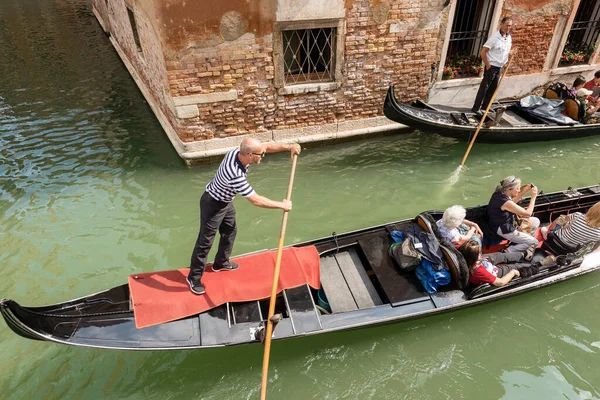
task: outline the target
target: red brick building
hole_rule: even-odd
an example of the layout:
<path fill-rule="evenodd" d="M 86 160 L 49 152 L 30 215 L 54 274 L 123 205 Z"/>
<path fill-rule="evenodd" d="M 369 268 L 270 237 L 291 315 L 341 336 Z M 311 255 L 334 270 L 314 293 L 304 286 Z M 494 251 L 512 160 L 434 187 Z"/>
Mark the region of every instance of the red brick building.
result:
<path fill-rule="evenodd" d="M 382 115 L 382 105 L 388 85 L 395 82 L 398 98 L 405 100 L 428 97 L 434 103 L 469 103 L 473 99 L 480 80 L 475 58 L 488 35 L 494 32 L 502 15 L 511 15 L 514 21 L 513 44 L 519 51 L 502 88 L 501 96 L 519 95 L 559 77 L 569 81 L 575 73 L 591 76 L 597 56 L 599 0 L 246 0 L 206 0 L 199 2 L 180 0 L 93 0 L 95 14 L 161 123 L 179 154 L 187 161 L 223 153 L 240 142 L 245 135 L 254 135 L 264 140 L 322 141 L 398 128 Z"/>

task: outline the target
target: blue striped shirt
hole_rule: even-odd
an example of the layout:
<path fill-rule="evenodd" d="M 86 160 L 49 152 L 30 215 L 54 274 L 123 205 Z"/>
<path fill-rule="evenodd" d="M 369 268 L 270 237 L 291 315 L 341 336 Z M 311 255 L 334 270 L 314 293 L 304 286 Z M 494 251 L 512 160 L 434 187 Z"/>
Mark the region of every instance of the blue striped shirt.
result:
<path fill-rule="evenodd" d="M 224 202 L 231 202 L 238 193 L 245 197 L 252 196 L 255 192 L 246 180 L 247 170 L 239 161 L 238 156 L 240 149 L 236 148 L 226 154 L 213 178 L 206 186 L 206 191 L 216 200 Z"/>

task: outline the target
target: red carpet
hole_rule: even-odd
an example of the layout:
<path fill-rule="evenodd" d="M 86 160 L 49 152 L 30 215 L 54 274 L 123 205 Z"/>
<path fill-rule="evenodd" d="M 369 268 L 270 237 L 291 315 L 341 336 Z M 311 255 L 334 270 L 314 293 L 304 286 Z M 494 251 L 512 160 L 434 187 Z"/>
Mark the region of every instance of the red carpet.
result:
<path fill-rule="evenodd" d="M 143 328 L 179 319 L 203 312 L 228 302 L 240 302 L 270 298 L 277 251 L 269 251 L 233 259 L 240 265 L 238 270 L 214 273 L 209 265 L 201 280 L 207 291 L 202 295 L 196 295 L 191 292 L 186 281 L 189 269 L 172 270 L 131 275 L 128 280 L 137 328 Z M 296 248 L 287 248 L 283 250 L 278 291 L 307 284 L 316 289 L 320 288 L 319 255 L 314 246 Z"/>

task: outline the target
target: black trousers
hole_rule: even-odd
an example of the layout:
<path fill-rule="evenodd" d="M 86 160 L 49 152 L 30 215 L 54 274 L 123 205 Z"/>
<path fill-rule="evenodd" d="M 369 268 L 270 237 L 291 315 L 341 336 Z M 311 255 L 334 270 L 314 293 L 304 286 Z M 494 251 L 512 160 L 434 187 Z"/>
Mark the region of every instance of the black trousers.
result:
<path fill-rule="evenodd" d="M 190 270 L 188 277 L 192 280 L 200 280 L 204 272 L 208 254 L 211 248 L 217 231 L 220 233 L 220 238 L 218 250 L 214 261 L 214 265 L 219 266 L 227 265 L 232 251 L 237 230 L 235 209 L 232 202 L 227 203 L 215 200 L 205 191 L 200 200 L 200 231 L 191 257 Z"/>
<path fill-rule="evenodd" d="M 491 98 L 497 87 L 499 81 L 501 68 L 499 67 L 491 66 L 490 68 L 485 70 L 482 81 L 479 88 L 472 110 L 475 112 L 481 109 L 485 110 L 490 102 Z"/>
<path fill-rule="evenodd" d="M 482 258 L 486 259 L 493 264 L 498 268 L 498 273 L 497 277 L 500 278 L 507 274 L 511 269 L 515 269 L 507 265 L 498 265 L 501 264 L 505 264 L 514 263 L 522 261 L 523 255 L 521 252 L 507 253 L 502 253 L 498 252 L 496 253 L 492 253 L 484 254 Z"/>

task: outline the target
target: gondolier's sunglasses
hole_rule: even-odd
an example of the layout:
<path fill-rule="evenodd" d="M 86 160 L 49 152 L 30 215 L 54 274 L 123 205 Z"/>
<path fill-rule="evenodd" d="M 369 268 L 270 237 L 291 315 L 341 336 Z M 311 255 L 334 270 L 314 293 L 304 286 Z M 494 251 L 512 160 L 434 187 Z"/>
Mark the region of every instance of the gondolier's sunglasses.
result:
<path fill-rule="evenodd" d="M 260 156 L 261 158 L 265 158 L 264 157 L 266 154 L 267 153 L 263 151 L 262 153 L 251 153 L 254 155 Z"/>

